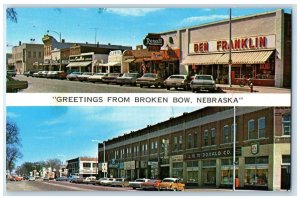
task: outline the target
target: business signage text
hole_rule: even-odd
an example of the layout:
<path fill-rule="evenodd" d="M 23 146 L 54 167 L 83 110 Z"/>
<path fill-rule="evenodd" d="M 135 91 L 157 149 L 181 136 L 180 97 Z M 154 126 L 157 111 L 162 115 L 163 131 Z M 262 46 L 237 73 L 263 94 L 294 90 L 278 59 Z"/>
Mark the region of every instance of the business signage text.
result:
<path fill-rule="evenodd" d="M 231 148 L 227 148 L 225 149 L 219 149 L 215 150 L 205 151 L 198 152 L 185 154 L 184 159 L 186 160 L 203 159 L 212 158 L 225 157 L 232 156 L 233 154 L 233 149 Z M 241 147 L 236 147 L 236 156 L 240 156 L 241 154 Z"/>

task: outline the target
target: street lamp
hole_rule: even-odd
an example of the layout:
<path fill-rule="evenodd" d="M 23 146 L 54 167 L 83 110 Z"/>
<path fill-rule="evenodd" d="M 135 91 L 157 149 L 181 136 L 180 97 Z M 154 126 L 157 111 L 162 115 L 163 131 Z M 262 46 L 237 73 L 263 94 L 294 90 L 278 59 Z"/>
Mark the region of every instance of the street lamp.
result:
<path fill-rule="evenodd" d="M 232 87 L 231 82 L 232 77 L 231 76 L 231 69 L 232 63 L 231 52 L 232 48 L 231 43 L 232 45 L 231 40 L 232 35 L 231 28 L 232 30 L 231 25 L 231 7 L 229 10 L 229 53 L 228 68 L 229 68 L 228 71 L 228 83 L 230 87 Z"/>
<path fill-rule="evenodd" d="M 48 33 L 51 31 L 59 35 L 60 43 L 61 41 L 61 32 L 59 32 L 51 30 L 47 30 L 47 34 Z"/>
<path fill-rule="evenodd" d="M 234 192 L 236 187 L 235 178 L 235 173 L 236 165 L 235 167 L 236 163 L 235 164 L 236 156 L 236 108 L 234 105 L 233 110 L 234 113 L 232 114 L 234 115 L 233 118 L 234 116 L 233 121 L 234 121 L 233 124 L 234 124 L 233 127 L 233 190 Z"/>
<path fill-rule="evenodd" d="M 104 140 L 103 142 L 99 140 L 95 140 L 93 139 L 90 141 L 94 142 L 103 143 L 103 163 L 105 166 L 105 144 Z M 106 178 L 106 174 L 107 166 L 106 169 L 103 170 L 104 176 L 104 178 Z"/>

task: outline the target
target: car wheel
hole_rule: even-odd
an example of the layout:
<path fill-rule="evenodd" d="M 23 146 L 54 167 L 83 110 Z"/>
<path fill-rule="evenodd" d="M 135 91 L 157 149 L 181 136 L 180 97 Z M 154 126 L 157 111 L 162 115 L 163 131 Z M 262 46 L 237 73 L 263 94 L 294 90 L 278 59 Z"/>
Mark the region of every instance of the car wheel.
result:
<path fill-rule="evenodd" d="M 140 88 L 143 88 L 143 85 L 140 85 Z"/>
<path fill-rule="evenodd" d="M 167 90 L 170 90 L 170 88 L 171 87 L 167 86 Z"/>
<path fill-rule="evenodd" d="M 177 191 L 177 188 L 174 188 L 171 190 L 176 191 Z"/>
<path fill-rule="evenodd" d="M 120 84 L 120 86 L 123 86 L 123 84 Z"/>

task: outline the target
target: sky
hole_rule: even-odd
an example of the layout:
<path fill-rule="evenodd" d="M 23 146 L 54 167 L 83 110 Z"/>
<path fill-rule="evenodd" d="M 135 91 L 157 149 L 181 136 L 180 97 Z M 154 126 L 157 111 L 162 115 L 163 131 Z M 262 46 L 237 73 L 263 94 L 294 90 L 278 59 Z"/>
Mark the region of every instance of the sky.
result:
<path fill-rule="evenodd" d="M 42 44 L 42 37 L 50 30 L 48 34 L 53 36 L 59 41 L 59 33 L 66 42 L 91 43 L 95 44 L 95 40 L 101 44 L 112 44 L 136 47 L 136 45 L 142 44 L 144 37 L 149 33 L 155 33 L 178 29 L 179 28 L 223 20 L 229 18 L 229 8 L 215 5 L 214 7 L 203 7 L 203 5 L 184 7 L 162 8 L 156 7 L 152 7 L 144 8 L 136 6 L 135 8 L 106 8 L 104 12 L 99 12 L 99 8 L 91 7 L 93 5 L 80 5 L 83 7 L 36 7 L 20 7 L 20 5 L 15 8 L 17 15 L 18 22 L 14 23 L 6 19 L 6 40 L 4 40 L 6 47 L 6 52 L 11 52 L 12 46 L 17 46 L 19 41 L 23 43 L 31 43 L 31 39 L 34 39 L 36 43 Z M 264 12 L 273 11 L 279 8 L 272 5 L 267 5 L 263 7 L 260 5 L 252 5 L 252 8 L 241 5 L 236 5 L 232 10 L 232 18 L 236 17 L 250 15 Z M 291 9 L 285 8 L 286 12 L 291 13 Z"/>
<path fill-rule="evenodd" d="M 81 156 L 97 157 L 97 142 L 93 142 L 92 140 L 104 141 L 124 134 L 144 128 L 148 125 L 153 125 L 160 122 L 165 121 L 172 117 L 180 116 L 185 112 L 190 112 L 199 109 L 199 107 L 108 107 L 87 107 L 57 106 L 41 107 L 35 106 L 29 107 L 7 107 L 6 114 L 6 120 L 16 123 L 20 131 L 20 137 L 22 146 L 20 149 L 24 157 L 18 160 L 17 165 L 20 165 L 26 161 L 31 162 L 42 161 L 50 159 L 57 158 L 63 161 Z"/>

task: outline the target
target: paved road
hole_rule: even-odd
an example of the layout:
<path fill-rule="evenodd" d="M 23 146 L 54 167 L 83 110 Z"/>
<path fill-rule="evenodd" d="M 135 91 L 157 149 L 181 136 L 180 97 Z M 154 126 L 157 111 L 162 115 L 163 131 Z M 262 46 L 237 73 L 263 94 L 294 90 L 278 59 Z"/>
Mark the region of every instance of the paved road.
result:
<path fill-rule="evenodd" d="M 29 82 L 29 87 L 24 90 L 18 92 L 21 93 L 167 93 L 189 92 L 191 91 L 175 90 L 168 91 L 167 89 L 154 88 L 145 88 L 147 87 L 142 88 L 134 86 L 122 86 L 111 84 L 110 85 L 99 83 L 82 82 L 76 81 L 61 80 L 42 78 L 38 78 L 28 77 L 21 75 L 17 75 L 15 79 L 21 80 L 25 80 Z"/>

